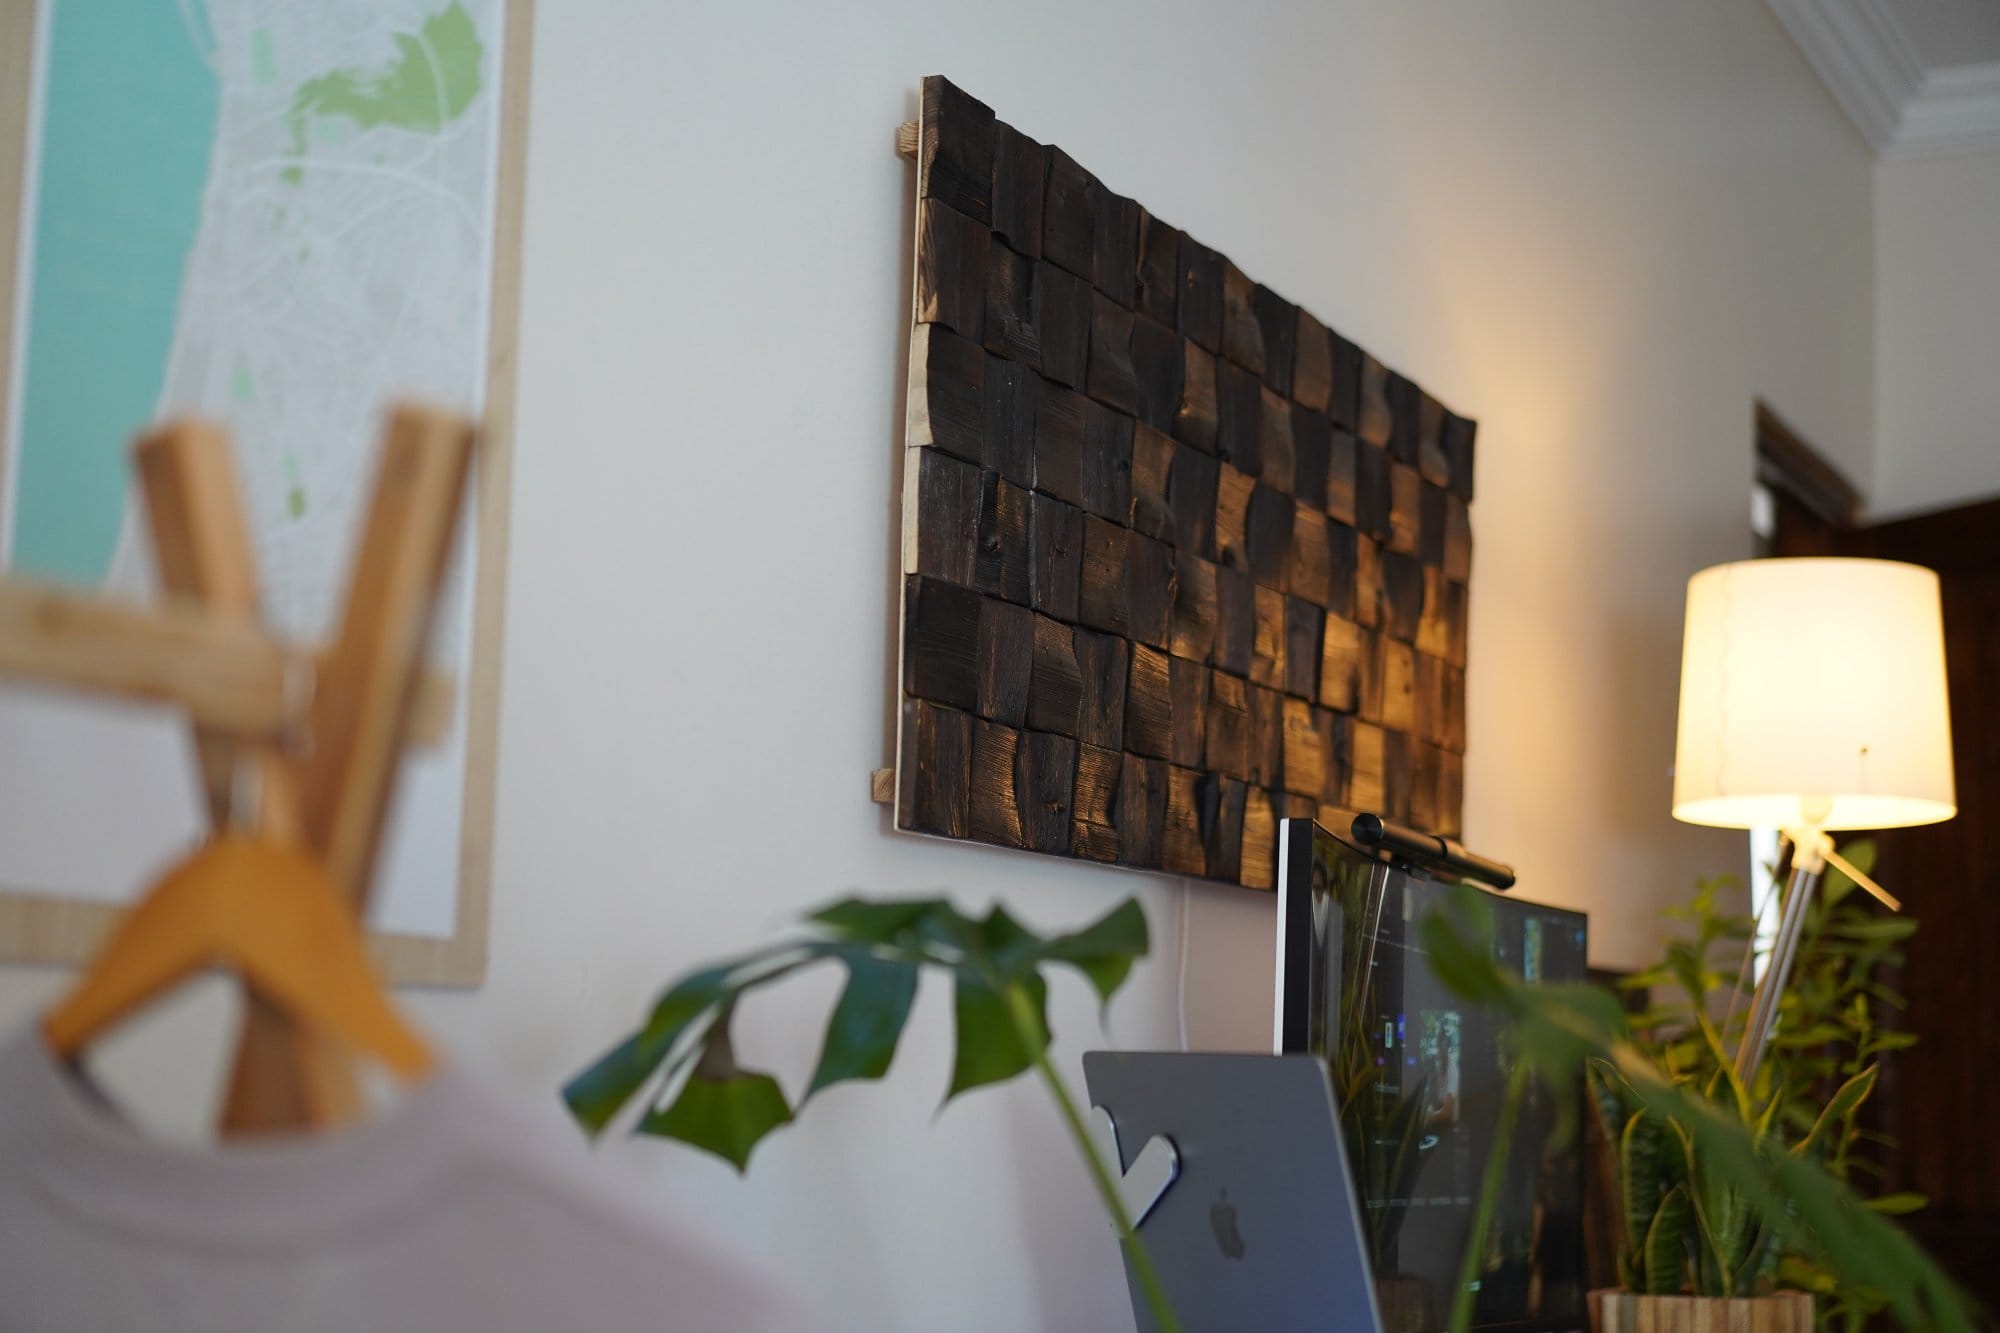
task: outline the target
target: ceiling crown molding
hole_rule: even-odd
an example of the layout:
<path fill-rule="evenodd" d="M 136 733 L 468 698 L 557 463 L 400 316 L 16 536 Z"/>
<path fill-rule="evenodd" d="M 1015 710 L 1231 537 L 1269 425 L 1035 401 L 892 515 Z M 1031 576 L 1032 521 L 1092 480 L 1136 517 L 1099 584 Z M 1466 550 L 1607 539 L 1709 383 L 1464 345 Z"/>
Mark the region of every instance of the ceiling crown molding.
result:
<path fill-rule="evenodd" d="M 1766 0 L 1769 8 L 1880 158 L 1903 158 L 2000 151 L 2000 62 L 1928 69 L 1891 9 L 1880 0 Z"/>

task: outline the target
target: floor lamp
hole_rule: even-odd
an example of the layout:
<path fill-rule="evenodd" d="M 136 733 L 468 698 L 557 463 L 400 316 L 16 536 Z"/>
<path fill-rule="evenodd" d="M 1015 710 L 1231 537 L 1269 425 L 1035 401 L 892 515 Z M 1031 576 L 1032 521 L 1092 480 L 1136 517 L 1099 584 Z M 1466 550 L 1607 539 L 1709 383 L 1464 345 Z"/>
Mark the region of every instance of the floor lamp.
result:
<path fill-rule="evenodd" d="M 1735 1064 L 1746 1084 L 1753 1079 L 1774 1031 L 1809 902 L 1831 862 L 1892 908 L 1900 904 L 1836 853 L 1831 832 L 1937 823 L 1956 814 L 1938 578 L 1932 570 L 1893 561 L 1811 558 L 1744 561 L 1704 569 L 1688 582 L 1672 813 L 1683 822 L 1717 827 L 1782 829 L 1793 846 L 1793 868 L 1766 971 L 1758 985 Z"/>

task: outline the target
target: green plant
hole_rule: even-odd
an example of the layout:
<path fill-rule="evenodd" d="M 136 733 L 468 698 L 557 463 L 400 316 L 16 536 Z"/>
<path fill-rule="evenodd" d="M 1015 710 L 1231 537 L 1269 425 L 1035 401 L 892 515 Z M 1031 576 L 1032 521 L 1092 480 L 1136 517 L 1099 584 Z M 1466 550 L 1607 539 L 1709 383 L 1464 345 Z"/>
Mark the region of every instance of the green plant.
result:
<path fill-rule="evenodd" d="M 601 1133 L 642 1090 L 650 1091 L 634 1132 L 676 1139 L 721 1156 L 742 1172 L 759 1141 L 792 1119 L 816 1093 L 847 1080 L 880 1078 L 887 1072 L 915 998 L 919 973 L 928 966 L 952 976 L 955 996 L 955 1057 L 946 1099 L 1035 1070 L 1085 1162 L 1161 1330 L 1178 1329 L 1153 1265 L 1116 1190 L 1120 1163 L 1104 1161 L 1076 1103 L 1049 1060 L 1046 966 L 1063 965 L 1081 972 L 1106 1006 L 1148 948 L 1147 924 L 1137 901 L 1129 899 L 1083 930 L 1050 938 L 1038 937 L 996 904 L 982 919 L 967 918 L 945 899 L 879 900 L 849 898 L 809 914 L 806 934 L 691 973 L 669 985 L 640 1027 L 566 1084 L 563 1094 L 571 1113 L 592 1134 Z M 738 997 L 823 961 L 845 965 L 847 983 L 831 1014 L 816 1069 L 798 1107 L 791 1106 L 775 1077 L 739 1065 L 731 1041 L 731 1023 Z"/>

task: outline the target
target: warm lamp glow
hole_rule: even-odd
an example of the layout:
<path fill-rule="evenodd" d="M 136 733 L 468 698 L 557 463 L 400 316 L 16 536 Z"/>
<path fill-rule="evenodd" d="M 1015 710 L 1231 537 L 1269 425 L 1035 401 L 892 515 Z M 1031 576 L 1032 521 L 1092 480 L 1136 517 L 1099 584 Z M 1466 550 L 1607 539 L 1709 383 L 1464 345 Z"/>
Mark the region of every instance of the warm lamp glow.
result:
<path fill-rule="evenodd" d="M 1672 814 L 1684 822 L 1725 827 L 1887 828 L 1944 821 L 1956 814 L 1938 578 L 1933 571 L 1898 562 L 1852 559 L 1772 559 L 1719 565 L 1695 574 L 1688 586 Z"/>

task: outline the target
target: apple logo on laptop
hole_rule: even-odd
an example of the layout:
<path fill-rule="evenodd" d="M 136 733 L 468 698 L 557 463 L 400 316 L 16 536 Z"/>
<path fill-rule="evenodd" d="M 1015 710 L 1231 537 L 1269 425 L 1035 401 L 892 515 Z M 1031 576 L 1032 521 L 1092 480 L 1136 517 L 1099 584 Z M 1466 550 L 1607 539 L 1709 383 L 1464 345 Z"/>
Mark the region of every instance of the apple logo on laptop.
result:
<path fill-rule="evenodd" d="M 1241 1260 L 1244 1256 L 1246 1247 L 1238 1228 L 1236 1207 L 1228 1202 L 1226 1187 L 1221 1192 L 1217 1202 L 1212 1205 L 1209 1211 L 1210 1221 L 1220 1249 L 1225 1257 L 1233 1261 Z"/>

